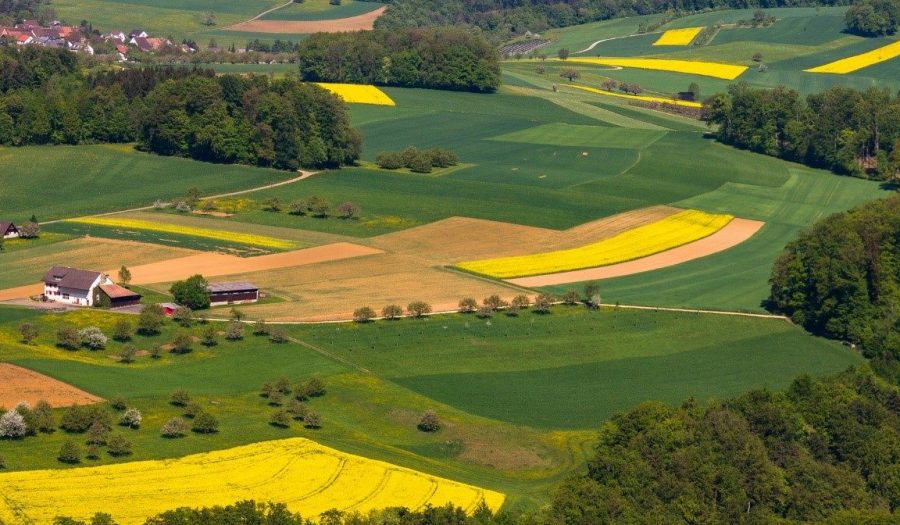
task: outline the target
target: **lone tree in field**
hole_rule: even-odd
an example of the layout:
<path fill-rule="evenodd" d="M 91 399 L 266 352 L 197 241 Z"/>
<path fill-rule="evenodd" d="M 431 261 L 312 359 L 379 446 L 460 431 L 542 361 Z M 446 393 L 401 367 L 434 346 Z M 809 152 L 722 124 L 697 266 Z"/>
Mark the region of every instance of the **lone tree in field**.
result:
<path fill-rule="evenodd" d="M 407 306 L 409 314 L 417 318 L 422 318 L 426 315 L 432 312 L 432 307 L 427 303 L 423 301 L 414 301 Z"/>
<path fill-rule="evenodd" d="M 197 274 L 185 280 L 176 282 L 171 286 L 170 291 L 177 303 L 193 310 L 201 310 L 209 307 L 210 303 L 210 295 L 208 287 L 209 283 L 202 275 Z"/>
<path fill-rule="evenodd" d="M 361 323 L 367 323 L 371 321 L 376 315 L 375 311 L 371 307 L 365 306 L 355 310 L 353 313 L 353 318 L 354 322 Z"/>
<path fill-rule="evenodd" d="M 422 416 L 416 427 L 421 431 L 431 433 L 436 432 L 441 429 L 441 425 L 436 414 L 433 410 L 427 410 Z"/>
<path fill-rule="evenodd" d="M 78 331 L 78 334 L 81 345 L 93 350 L 99 350 L 105 348 L 109 338 L 104 334 L 100 328 L 96 327 L 87 327 Z"/>
<path fill-rule="evenodd" d="M 25 345 L 30 345 L 39 334 L 38 328 L 35 324 L 28 322 L 24 322 L 19 326 L 19 330 L 21 335 L 21 340 Z"/>
<path fill-rule="evenodd" d="M 129 269 L 124 265 L 122 265 L 118 272 L 118 279 L 120 283 L 127 286 L 130 282 L 132 278 L 132 275 Z"/>
<path fill-rule="evenodd" d="M 81 459 L 81 451 L 77 444 L 71 440 L 66 440 L 61 447 L 57 458 L 61 463 L 74 464 L 80 463 Z"/>
<path fill-rule="evenodd" d="M 134 345 L 129 344 L 124 346 L 118 355 L 119 361 L 124 364 L 129 364 L 134 362 L 136 356 L 137 350 Z"/>
<path fill-rule="evenodd" d="M 309 200 L 307 204 L 309 212 L 315 217 L 323 218 L 328 216 L 330 205 L 329 201 L 323 197 L 313 195 Z"/>
<path fill-rule="evenodd" d="M 151 305 L 145 305 L 142 309 L 139 315 L 137 332 L 142 335 L 151 336 L 159 334 L 163 323 L 164 315 L 161 305 L 156 304 Z"/>
<path fill-rule="evenodd" d="M 458 309 L 460 313 L 473 313 L 478 309 L 478 305 L 475 299 L 470 297 L 461 299 L 458 304 Z"/>
<path fill-rule="evenodd" d="M 55 431 L 55 422 L 51 406 L 46 400 L 40 400 L 32 411 L 31 413 L 32 425 L 38 432 L 48 433 Z"/>
<path fill-rule="evenodd" d="M 382 318 L 389 320 L 395 320 L 400 318 L 403 314 L 403 310 L 401 306 L 394 304 L 385 306 L 382 310 Z"/>
<path fill-rule="evenodd" d="M 557 53 L 559 59 L 564 60 L 568 59 L 570 55 L 570 50 L 567 48 L 560 48 Z"/>
<path fill-rule="evenodd" d="M 11 409 L 0 416 L 0 439 L 18 439 L 27 435 L 29 431 L 24 418 L 22 414 L 15 409 Z"/>
<path fill-rule="evenodd" d="M 295 215 L 297 216 L 304 215 L 308 212 L 307 202 L 301 199 L 295 200 L 290 203 L 288 209 L 288 213 L 291 215 Z"/>
<path fill-rule="evenodd" d="M 280 344 L 286 343 L 288 340 L 288 333 L 283 327 L 277 327 L 272 329 L 269 335 L 269 340 L 271 343 Z"/>
<path fill-rule="evenodd" d="M 573 69 L 567 69 L 560 73 L 560 77 L 566 78 L 570 83 L 575 79 L 580 78 L 580 71 Z"/>

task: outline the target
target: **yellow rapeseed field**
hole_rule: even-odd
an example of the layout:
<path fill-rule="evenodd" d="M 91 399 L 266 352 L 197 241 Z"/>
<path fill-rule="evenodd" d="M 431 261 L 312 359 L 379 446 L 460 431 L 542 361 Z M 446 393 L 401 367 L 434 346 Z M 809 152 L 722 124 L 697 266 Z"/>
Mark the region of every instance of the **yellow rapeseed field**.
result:
<path fill-rule="evenodd" d="M 744 66 L 710 62 L 682 60 L 649 58 L 587 57 L 574 57 L 567 60 L 569 62 L 654 70 L 700 75 L 729 80 L 733 80 L 745 72 L 748 68 Z"/>
<path fill-rule="evenodd" d="M 341 97 L 345 102 L 353 104 L 365 104 L 391 106 L 395 106 L 395 103 L 388 95 L 378 88 L 372 85 L 343 84 L 339 83 L 317 83 L 317 85 Z"/>
<path fill-rule="evenodd" d="M 482 501 L 495 511 L 504 503 L 505 495 L 381 462 L 340 452 L 301 437 L 256 444 L 169 460 L 145 461 L 86 468 L 0 473 L 0 520 L 10 524 L 17 523 L 50 524 L 56 515 L 66 515 L 85 520 L 98 511 L 109 512 L 120 525 L 141 525 L 148 517 L 176 507 L 225 505 L 244 500 L 284 502 L 291 510 L 312 518 L 329 509 L 368 511 L 388 507 L 422 508 L 425 504 L 443 505 L 449 502 L 471 511 Z"/>
<path fill-rule="evenodd" d="M 893 59 L 900 56 L 900 40 L 893 43 L 868 52 L 838 60 L 821 66 L 805 70 L 806 72 L 817 73 L 847 74 L 878 63 Z"/>
<path fill-rule="evenodd" d="M 298 246 L 291 241 L 260 235 L 179 225 L 166 223 L 161 223 L 145 220 L 108 217 L 82 217 L 84 218 L 69 219 L 65 222 L 132 230 L 138 230 L 185 235 L 234 243 L 274 249 L 292 249 Z"/>
<path fill-rule="evenodd" d="M 675 29 L 666 31 L 651 45 L 658 46 L 686 46 L 690 44 L 703 29 L 703 27 L 690 27 L 692 28 Z"/>
<path fill-rule="evenodd" d="M 569 87 L 601 95 L 628 99 L 671 104 L 679 106 L 697 108 L 702 108 L 703 104 L 699 102 L 685 101 L 668 98 L 642 95 L 631 95 L 622 93 L 607 91 L 591 87 L 574 84 L 566 84 L 565 87 Z"/>
<path fill-rule="evenodd" d="M 507 278 L 533 276 L 610 265 L 640 258 L 667 250 L 707 237 L 727 225 L 734 218 L 729 215 L 717 215 L 694 210 L 686 210 L 656 222 L 635 228 L 599 242 L 572 249 L 459 263 L 459 267 L 466 270 L 498 278 Z"/>

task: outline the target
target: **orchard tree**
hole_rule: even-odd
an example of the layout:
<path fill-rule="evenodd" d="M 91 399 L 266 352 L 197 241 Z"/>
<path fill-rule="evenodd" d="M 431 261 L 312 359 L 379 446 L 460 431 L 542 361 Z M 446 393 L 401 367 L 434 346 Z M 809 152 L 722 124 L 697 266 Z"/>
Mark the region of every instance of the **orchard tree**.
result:
<path fill-rule="evenodd" d="M 75 350 L 79 348 L 81 342 L 78 334 L 78 330 L 74 327 L 69 325 L 58 327 L 56 334 L 56 346 L 69 350 Z"/>
<path fill-rule="evenodd" d="M 417 318 L 422 318 L 426 315 L 432 312 L 432 307 L 427 303 L 423 301 L 413 301 L 407 306 L 407 310 L 409 314 Z"/>
<path fill-rule="evenodd" d="M 417 427 L 420 431 L 431 433 L 437 432 L 441 427 L 441 425 L 436 414 L 433 410 L 427 410 L 421 417 Z"/>
<path fill-rule="evenodd" d="M 554 301 L 553 296 L 548 293 L 541 293 L 536 297 L 533 308 L 533 312 L 540 314 L 546 314 L 550 312 L 550 308 Z"/>
<path fill-rule="evenodd" d="M 211 413 L 204 411 L 196 415 L 193 420 L 192 430 L 197 433 L 204 434 L 210 434 L 218 432 L 219 426 L 219 421 Z"/>
<path fill-rule="evenodd" d="M 340 204 L 338 208 L 342 218 L 347 219 L 353 219 L 358 218 L 361 213 L 361 209 L 358 205 L 353 202 L 348 201 Z"/>
<path fill-rule="evenodd" d="M 76 443 L 70 439 L 67 439 L 62 445 L 58 454 L 57 458 L 61 463 L 74 464 L 80 463 L 81 459 L 81 453 L 80 449 Z"/>
<path fill-rule="evenodd" d="M 225 339 L 231 341 L 235 341 L 243 339 L 244 335 L 244 328 L 243 323 L 237 320 L 231 320 L 227 326 L 225 335 Z"/>
<path fill-rule="evenodd" d="M 375 311 L 371 307 L 365 306 L 355 310 L 353 313 L 353 321 L 361 324 L 370 322 L 376 315 Z"/>
<path fill-rule="evenodd" d="M 458 309 L 460 313 L 472 313 L 476 311 L 478 307 L 477 301 L 473 298 L 470 297 L 461 299 L 458 304 Z"/>
<path fill-rule="evenodd" d="M 19 326 L 19 330 L 21 335 L 21 340 L 25 345 L 30 345 L 39 334 L 38 326 L 30 322 L 24 322 Z"/>
<path fill-rule="evenodd" d="M 113 329 L 113 339 L 120 342 L 124 342 L 131 339 L 133 329 L 130 321 L 124 318 L 119 318 L 116 322 Z"/>
<path fill-rule="evenodd" d="M 403 314 L 403 309 L 401 306 L 394 304 L 385 306 L 382 310 L 382 318 L 389 320 L 395 320 L 400 318 Z"/>
<path fill-rule="evenodd" d="M 113 456 L 118 457 L 129 455 L 132 453 L 132 444 L 130 440 L 122 434 L 118 433 L 110 437 L 108 441 L 107 440 L 108 453 Z"/>
<path fill-rule="evenodd" d="M 137 332 L 146 336 L 150 336 L 159 334 L 163 323 L 164 315 L 162 308 L 159 304 L 154 304 L 150 305 L 145 305 L 142 309 L 139 315 Z"/>
<path fill-rule="evenodd" d="M 178 417 L 175 417 L 168 420 L 161 428 L 161 435 L 166 438 L 177 438 L 184 437 L 187 433 L 189 429 L 188 423 L 183 419 Z"/>
<path fill-rule="evenodd" d="M 130 408 L 124 412 L 120 419 L 120 425 L 128 427 L 134 429 L 138 429 L 140 426 L 143 418 L 141 413 L 138 409 L 134 408 Z"/>
<path fill-rule="evenodd" d="M 570 55 L 570 50 L 567 48 L 560 48 L 557 54 L 559 59 L 564 60 L 568 59 Z"/>
<path fill-rule="evenodd" d="M 185 328 L 190 327 L 193 321 L 193 312 L 191 308 L 187 306 L 180 306 L 175 309 L 172 317 L 178 324 Z"/>

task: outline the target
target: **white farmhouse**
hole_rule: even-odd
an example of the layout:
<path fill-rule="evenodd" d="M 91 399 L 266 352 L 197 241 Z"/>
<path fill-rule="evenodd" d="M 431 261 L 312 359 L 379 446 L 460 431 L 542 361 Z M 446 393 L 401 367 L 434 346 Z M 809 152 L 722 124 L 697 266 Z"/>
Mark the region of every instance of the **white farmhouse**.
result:
<path fill-rule="evenodd" d="M 112 280 L 106 275 L 99 272 L 76 269 L 68 267 L 52 267 L 43 278 L 44 286 L 44 296 L 50 301 L 83 306 L 93 306 L 96 298 L 100 294 L 97 290 L 100 285 L 113 284 Z"/>

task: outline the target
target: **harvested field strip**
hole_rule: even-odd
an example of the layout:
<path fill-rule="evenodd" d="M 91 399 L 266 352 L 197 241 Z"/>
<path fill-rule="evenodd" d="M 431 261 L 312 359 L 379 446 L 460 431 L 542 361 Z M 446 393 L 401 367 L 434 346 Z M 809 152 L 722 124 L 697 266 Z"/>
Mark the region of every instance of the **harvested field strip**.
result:
<path fill-rule="evenodd" d="M 669 98 L 641 95 L 631 95 L 598 89 L 592 87 L 573 84 L 568 84 L 563 87 L 568 87 L 601 95 L 640 101 L 675 105 L 679 106 L 695 108 L 702 108 L 702 103 L 689 101 L 678 100 Z"/>
<path fill-rule="evenodd" d="M 598 57 L 594 58 L 580 57 L 571 57 L 566 62 L 619 67 L 666 71 L 704 76 L 729 80 L 733 80 L 745 72 L 748 68 L 744 66 L 711 62 L 648 58 L 632 58 Z"/>
<path fill-rule="evenodd" d="M 386 6 L 364 14 L 347 18 L 320 20 L 300 20 L 296 21 L 282 20 L 268 20 L 258 19 L 244 22 L 225 28 L 232 31 L 264 33 L 295 34 L 310 34 L 320 32 L 342 32 L 366 30 L 372 30 L 376 21 L 386 9 Z"/>
<path fill-rule="evenodd" d="M 250 258 L 245 258 L 216 253 L 205 253 L 187 257 L 130 267 L 133 284 L 146 284 L 175 281 L 200 273 L 207 277 L 257 272 L 296 267 L 363 256 L 384 253 L 380 250 L 348 243 L 335 243 L 329 245 Z M 115 271 L 109 270 L 110 275 L 114 275 Z"/>
<path fill-rule="evenodd" d="M 656 46 L 688 46 L 704 28 L 702 27 L 692 27 L 690 28 L 675 29 L 666 31 L 651 45 Z"/>
<path fill-rule="evenodd" d="M 271 237 L 214 229 L 177 225 L 138 219 L 127 219 L 108 217 L 86 217 L 75 219 L 69 219 L 63 222 L 125 229 L 140 230 L 190 236 L 273 249 L 286 250 L 298 247 L 295 242 Z"/>
<path fill-rule="evenodd" d="M 729 215 L 716 215 L 694 210 L 687 210 L 670 217 L 645 226 L 638 227 L 602 241 L 572 249 L 547 252 L 521 256 L 499 258 L 460 263 L 458 267 L 464 270 L 499 278 L 521 277 L 562 272 L 608 265 L 629 261 L 668 250 L 709 236 L 726 226 L 734 218 Z"/>
<path fill-rule="evenodd" d="M 760 230 L 765 223 L 746 219 L 736 218 L 716 233 L 697 241 L 640 259 L 602 267 L 543 275 L 539 275 L 508 280 L 511 284 L 531 288 L 550 286 L 625 276 L 659 269 L 683 263 L 720 252 L 743 243 Z"/>
<path fill-rule="evenodd" d="M 141 524 L 152 515 L 177 507 L 223 505 L 246 499 L 285 502 L 291 510 L 307 516 L 315 516 L 329 509 L 368 511 L 388 507 L 455 504 L 469 509 L 483 501 L 496 511 L 506 499 L 502 494 L 335 450 L 300 437 L 193 455 L 173 460 L 144 461 L 89 468 L 16 472 L 0 475 L 0 521 L 50 523 L 56 515 L 66 515 L 86 520 L 98 509 L 102 509 L 123 525 Z"/>
<path fill-rule="evenodd" d="M 68 384 L 31 370 L 7 363 L 0 363 L 0 407 L 12 407 L 23 401 L 33 407 L 39 400 L 45 400 L 53 407 L 64 407 L 74 405 L 83 405 L 101 402 L 103 399 Z"/>
<path fill-rule="evenodd" d="M 817 73 L 847 74 L 900 56 L 900 40 L 893 43 L 868 52 L 838 60 L 821 66 L 805 70 L 806 72 Z"/>
<path fill-rule="evenodd" d="M 376 86 L 370 85 L 366 85 L 335 83 L 315 83 L 319 86 L 342 98 L 347 104 L 365 104 L 387 106 L 395 106 L 396 104 L 389 96 Z"/>

